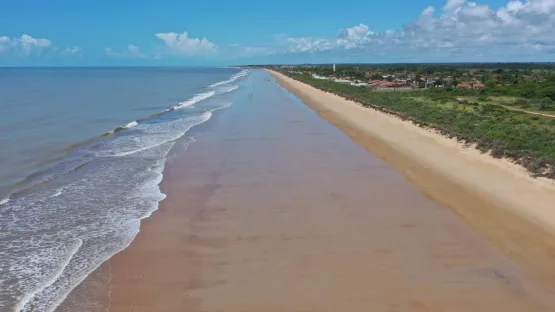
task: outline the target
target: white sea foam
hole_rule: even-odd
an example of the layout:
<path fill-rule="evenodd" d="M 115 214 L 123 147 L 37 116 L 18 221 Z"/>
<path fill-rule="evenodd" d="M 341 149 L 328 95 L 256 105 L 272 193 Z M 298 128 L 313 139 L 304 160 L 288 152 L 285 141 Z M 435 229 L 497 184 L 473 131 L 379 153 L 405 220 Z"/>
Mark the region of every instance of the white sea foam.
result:
<path fill-rule="evenodd" d="M 125 136 L 117 138 L 111 141 L 107 149 L 98 153 L 99 156 L 112 156 L 117 157 L 126 156 L 158 146 L 171 141 L 177 140 L 193 127 L 209 120 L 212 115 L 210 110 L 198 116 L 191 116 L 184 118 L 180 118 L 176 120 L 159 124 L 142 124 L 136 128 L 141 132 L 141 136 Z"/>
<path fill-rule="evenodd" d="M 180 109 L 191 106 L 194 104 L 209 98 L 217 94 L 216 93 L 215 91 L 208 91 L 210 92 L 201 93 L 196 95 L 192 98 L 186 101 L 182 102 L 181 102 L 177 105 L 173 106 L 172 109 Z"/>
<path fill-rule="evenodd" d="M 177 105 L 172 106 L 171 108 L 166 110 L 167 111 L 175 110 L 193 106 L 195 104 L 207 99 L 216 95 L 219 95 L 231 92 L 239 88 L 239 86 L 237 85 L 231 85 L 233 86 L 228 86 L 216 89 L 208 92 L 202 93 L 196 95 L 192 98 L 186 101 L 182 102 L 181 102 Z"/>
<path fill-rule="evenodd" d="M 65 269 L 56 281 L 35 295 L 25 306 L 24 312 L 52 312 L 64 301 L 68 294 L 101 264 L 107 260 L 114 254 L 126 248 L 131 242 L 139 231 L 140 220 L 149 217 L 158 207 L 158 202 L 166 197 L 157 186 L 162 181 L 165 158 L 175 143 L 169 142 L 142 152 L 138 160 L 150 159 L 152 157 L 161 157 L 144 170 L 129 172 L 136 178 L 132 179 L 127 175 L 119 172 L 130 159 L 123 159 L 108 163 L 106 168 L 99 171 L 82 182 L 83 186 L 90 185 L 102 186 L 106 173 L 117 180 L 112 182 L 121 187 L 117 193 L 104 193 L 108 197 L 106 203 L 91 198 L 90 204 L 105 206 L 100 212 L 101 224 L 94 226 L 94 230 L 79 234 L 86 239 L 82 246 L 65 267 Z M 79 217 L 91 220 L 87 214 Z M 86 187 L 75 186 L 79 189 L 86 191 Z M 119 208 L 116 210 L 112 209 L 112 205 Z M 82 202 L 86 207 L 88 202 Z"/>
<path fill-rule="evenodd" d="M 42 285 L 37 285 L 36 289 L 29 292 L 24 295 L 16 306 L 14 310 L 17 311 L 23 311 L 24 308 L 35 295 L 55 283 L 62 273 L 65 268 L 81 246 L 83 242 L 81 239 L 76 239 L 73 244 L 69 248 L 66 255 L 64 260 L 59 263 L 57 268 L 52 272 L 51 276 L 46 279 Z"/>
<path fill-rule="evenodd" d="M 137 121 L 133 121 L 124 125 L 113 129 L 105 133 L 105 135 L 110 135 L 115 133 L 124 129 L 128 129 L 137 126 L 139 123 Z"/>
<path fill-rule="evenodd" d="M 219 90 L 219 94 L 223 94 L 226 93 L 231 92 L 239 88 L 239 86 L 237 85 L 233 85 L 228 87 L 224 87 L 220 89 Z"/>
<path fill-rule="evenodd" d="M 58 190 L 53 194 L 49 196 L 49 198 L 53 197 L 57 197 L 61 195 L 63 190 L 64 189 L 60 189 Z"/>
<path fill-rule="evenodd" d="M 233 104 L 230 102 L 228 103 L 226 103 L 222 105 L 222 106 L 215 109 L 212 111 L 215 111 L 227 108 L 231 106 Z"/>
<path fill-rule="evenodd" d="M 10 197 L 9 196 L 1 200 L 0 201 L 0 205 L 2 205 L 6 204 L 10 201 Z"/>
<path fill-rule="evenodd" d="M 138 122 L 137 121 L 134 121 L 130 122 L 127 124 L 122 127 L 124 128 L 130 128 L 134 127 L 138 125 Z"/>
<path fill-rule="evenodd" d="M 248 70 L 244 70 L 232 76 L 231 77 L 230 79 L 223 81 L 215 83 L 209 86 L 211 88 L 231 83 L 242 77 L 246 76 L 248 74 Z"/>
<path fill-rule="evenodd" d="M 0 233 L 0 288 L 2 292 L 0 307 L 16 311 L 33 312 L 50 312 L 55 310 L 68 294 L 102 263 L 129 245 L 139 231 L 140 219 L 149 217 L 158 207 L 158 202 L 165 197 L 158 186 L 162 178 L 165 161 L 176 140 L 182 137 L 193 127 L 209 120 L 214 110 L 228 108 L 229 104 L 199 114 L 184 116 L 173 119 L 149 120 L 132 125 L 134 131 L 125 132 L 103 140 L 87 151 L 87 155 L 93 159 L 81 170 L 64 171 L 61 181 L 42 185 L 32 192 L 11 199 L 7 198 L 1 201 L 8 214 L 18 215 L 18 219 L 11 218 Z M 226 86 L 213 91 L 218 94 L 234 91 L 239 86 Z M 20 237 L 9 237 L 10 233 L 26 233 Z"/>
<path fill-rule="evenodd" d="M 6 289 L 12 297 L 18 294 L 18 303 L 14 311 L 36 312 L 52 312 L 66 298 L 70 291 L 80 283 L 102 263 L 129 245 L 138 232 L 140 219 L 147 217 L 158 208 L 158 202 L 166 196 L 160 192 L 158 185 L 161 181 L 165 157 L 175 142 L 170 142 L 142 152 L 132 168 L 125 168 L 131 159 L 125 159 L 97 164 L 97 168 L 72 185 L 71 189 L 63 193 L 63 198 L 51 198 L 41 201 L 24 216 L 25 222 L 40 233 L 51 227 L 56 226 L 56 233 L 23 239 L 16 244 L 10 244 L 8 248 L 0 249 L 0 256 L 9 267 L 5 268 L 0 262 L 0 270 L 5 273 L 0 278 L 0 287 L 15 276 L 23 279 L 11 289 Z M 53 223 L 45 222 L 45 215 L 64 215 L 64 219 Z M 79 202 L 80 213 L 75 216 L 64 212 L 70 212 L 73 206 L 68 202 Z M 143 162 L 153 157 L 160 158 L 143 170 L 138 170 Z M 68 245 L 68 239 L 73 242 L 82 242 L 80 246 Z M 108 192 L 114 185 L 118 185 L 118 192 Z M 91 195 L 97 192 L 103 193 L 102 199 Z M 55 211 L 49 213 L 45 211 L 45 206 Z M 18 224 L 12 224 L 8 231 Z M 1 250 L 10 251 L 5 255 Z M 36 221 L 29 218 L 36 216 Z"/>

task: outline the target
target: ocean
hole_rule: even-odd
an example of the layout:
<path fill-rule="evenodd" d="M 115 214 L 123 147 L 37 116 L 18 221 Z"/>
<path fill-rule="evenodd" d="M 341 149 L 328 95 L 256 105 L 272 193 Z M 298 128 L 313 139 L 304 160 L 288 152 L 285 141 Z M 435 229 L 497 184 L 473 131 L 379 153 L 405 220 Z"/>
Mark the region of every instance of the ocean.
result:
<path fill-rule="evenodd" d="M 250 75 L 248 71 L 235 68 L 4 68 L 0 71 L 0 311 L 53 311 L 76 286 L 101 264 L 116 253 L 127 247 L 139 231 L 140 220 L 149 216 L 164 197 L 159 188 L 165 162 L 175 144 L 185 147 L 194 140 L 189 129 L 210 120 L 214 111 L 233 105 L 235 95 Z"/>

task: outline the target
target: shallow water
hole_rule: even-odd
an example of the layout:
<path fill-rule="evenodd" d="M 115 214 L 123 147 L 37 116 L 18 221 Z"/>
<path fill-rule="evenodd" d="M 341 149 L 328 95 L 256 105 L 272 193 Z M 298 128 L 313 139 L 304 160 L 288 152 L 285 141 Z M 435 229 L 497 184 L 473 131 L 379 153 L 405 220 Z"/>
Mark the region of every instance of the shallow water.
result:
<path fill-rule="evenodd" d="M 208 121 L 214 110 L 225 108 L 233 103 L 233 95 L 247 77 L 247 72 L 232 68 L 74 68 L 70 69 L 0 69 L 0 80 L 0 199 L 0 311 L 52 311 L 72 289 L 105 260 L 128 245 L 138 232 L 140 220 L 150 215 L 164 196 L 158 188 L 166 157 L 176 142 L 186 145 L 194 140 L 187 133 L 193 127 Z"/>

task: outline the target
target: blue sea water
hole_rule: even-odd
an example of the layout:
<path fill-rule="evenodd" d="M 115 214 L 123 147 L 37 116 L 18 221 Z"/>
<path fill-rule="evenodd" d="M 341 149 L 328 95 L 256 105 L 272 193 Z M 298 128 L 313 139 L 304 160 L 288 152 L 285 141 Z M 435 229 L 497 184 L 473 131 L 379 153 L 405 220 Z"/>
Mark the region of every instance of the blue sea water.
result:
<path fill-rule="evenodd" d="M 126 247 L 138 233 L 140 221 L 157 209 L 159 201 L 165 197 L 158 188 L 166 158 L 177 141 L 185 145 L 193 140 L 188 133 L 191 128 L 209 120 L 213 111 L 225 108 L 232 104 L 234 93 L 248 77 L 248 71 L 231 68 L 0 68 L 0 311 L 53 311 L 70 291 L 103 262 Z"/>

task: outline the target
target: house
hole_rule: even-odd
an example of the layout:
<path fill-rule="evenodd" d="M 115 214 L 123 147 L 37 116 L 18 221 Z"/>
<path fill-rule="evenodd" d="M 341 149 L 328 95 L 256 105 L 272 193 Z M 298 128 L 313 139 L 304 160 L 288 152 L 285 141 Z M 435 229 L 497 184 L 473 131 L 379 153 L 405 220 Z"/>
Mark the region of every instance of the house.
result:
<path fill-rule="evenodd" d="M 396 88 L 394 89 L 409 89 L 411 88 L 409 84 L 405 83 L 399 83 L 386 81 L 380 80 L 374 80 L 369 83 L 369 86 L 373 87 L 380 90 Z"/>
<path fill-rule="evenodd" d="M 459 83 L 457 84 L 457 88 L 470 88 L 470 83 L 463 82 L 465 83 Z"/>
<path fill-rule="evenodd" d="M 473 85 L 472 83 L 472 88 L 476 89 L 480 89 L 485 87 L 486 86 L 482 83 L 474 83 Z"/>

